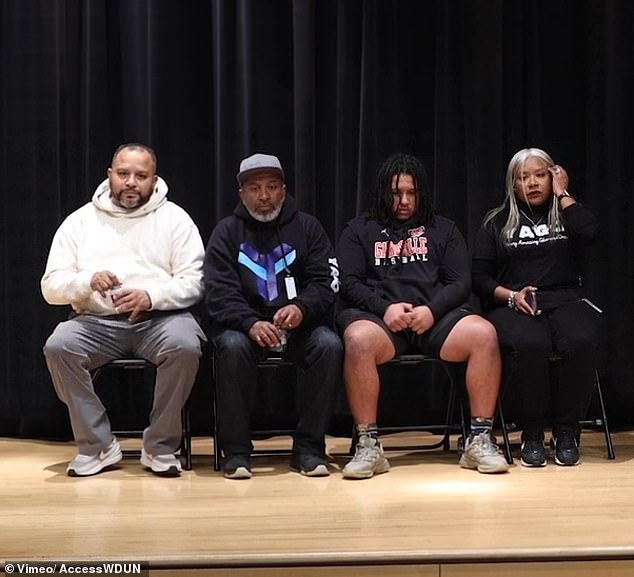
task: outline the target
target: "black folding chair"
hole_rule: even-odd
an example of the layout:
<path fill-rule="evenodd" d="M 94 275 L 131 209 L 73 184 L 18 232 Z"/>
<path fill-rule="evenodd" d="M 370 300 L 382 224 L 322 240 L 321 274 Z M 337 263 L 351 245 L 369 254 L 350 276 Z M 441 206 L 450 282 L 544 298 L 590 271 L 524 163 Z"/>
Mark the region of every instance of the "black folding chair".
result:
<path fill-rule="evenodd" d="M 388 447 L 384 446 L 384 450 L 396 450 L 403 451 L 430 450 L 441 448 L 446 451 L 450 449 L 450 437 L 452 433 L 460 433 L 463 446 L 467 436 L 467 430 L 462 399 L 457 389 L 451 366 L 439 358 L 422 354 L 403 354 L 380 366 L 381 372 L 394 367 L 425 364 L 430 363 L 441 368 L 448 386 L 447 399 L 443 420 L 439 422 L 424 423 L 408 425 L 379 426 L 379 434 L 383 435 L 392 433 L 411 432 L 439 432 L 442 436 L 438 441 L 396 446 L 392 445 Z M 353 429 L 352 440 L 349 453 L 353 455 L 357 440 Z"/>
<path fill-rule="evenodd" d="M 588 427 L 599 428 L 603 430 L 607 451 L 608 459 L 612 460 L 615 459 L 615 453 L 610 432 L 605 404 L 600 382 L 598 370 L 595 370 L 594 387 L 595 394 L 594 405 L 598 405 L 598 413 L 593 417 L 589 415 L 587 418 L 579 422 L 579 432 L 577 439 L 579 444 L 581 430 Z M 506 423 L 504 417 L 502 409 L 501 394 L 498 400 L 498 413 L 500 417 L 502 433 L 504 440 L 504 451 L 507 462 L 512 463 L 512 450 L 508 435 L 508 432 L 514 430 L 517 426 L 513 423 Z M 553 352 L 549 359 L 552 364 L 561 361 L 562 357 L 559 353 Z M 509 381 L 511 375 L 509 374 L 505 380 L 505 386 Z"/>
<path fill-rule="evenodd" d="M 218 401 L 216 389 L 216 364 L 215 353 L 212 357 L 212 391 L 213 435 L 214 453 L 213 464 L 214 470 L 219 471 L 221 458 L 223 453 L 222 448 L 219 442 L 218 429 L 218 415 L 221 411 L 218 405 Z M 279 353 L 271 352 L 268 356 L 257 363 L 257 370 L 275 369 L 285 366 L 294 366 L 291 362 L 283 359 Z M 252 429 L 251 434 L 253 439 L 273 437 L 276 436 L 292 436 L 294 432 L 294 428 L 273 428 L 271 429 Z M 291 448 L 281 449 L 270 448 L 254 448 L 251 455 L 258 456 L 283 455 L 290 455 L 292 452 Z"/>
<path fill-rule="evenodd" d="M 130 357 L 131 358 L 121 358 L 113 360 L 95 369 L 91 372 L 92 380 L 95 386 L 105 371 L 115 370 L 113 369 L 128 371 L 139 371 L 143 372 L 150 371 L 155 372 L 155 366 L 151 363 L 143 359 Z M 189 408 L 187 403 L 182 410 L 181 418 L 182 420 L 182 431 L 181 454 L 184 458 L 185 463 L 183 467 L 187 470 L 191 470 L 192 466 L 191 449 L 191 436 Z M 137 438 L 142 437 L 143 431 L 138 429 L 121 429 L 111 431 L 115 436 Z M 121 451 L 125 457 L 139 457 L 141 452 L 139 449 Z"/>

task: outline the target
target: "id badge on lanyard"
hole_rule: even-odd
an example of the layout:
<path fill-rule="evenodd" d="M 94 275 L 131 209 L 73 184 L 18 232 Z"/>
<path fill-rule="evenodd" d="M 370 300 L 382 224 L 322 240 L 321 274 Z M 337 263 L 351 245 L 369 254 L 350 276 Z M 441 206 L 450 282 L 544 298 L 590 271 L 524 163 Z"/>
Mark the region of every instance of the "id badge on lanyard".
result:
<path fill-rule="evenodd" d="M 295 281 L 293 276 L 287 276 L 284 278 L 286 293 L 288 300 L 292 300 L 292 299 L 296 298 L 297 294 Z"/>

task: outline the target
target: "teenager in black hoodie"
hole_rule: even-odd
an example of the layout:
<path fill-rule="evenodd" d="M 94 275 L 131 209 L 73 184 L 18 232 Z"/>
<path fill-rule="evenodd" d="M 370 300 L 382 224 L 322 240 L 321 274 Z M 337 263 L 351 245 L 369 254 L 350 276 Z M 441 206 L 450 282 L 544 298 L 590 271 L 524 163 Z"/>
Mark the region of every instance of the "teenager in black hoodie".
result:
<path fill-rule="evenodd" d="M 506 178 L 506 193 L 504 202 L 486 216 L 477 237 L 473 259 L 473 290 L 485 303 L 489 319 L 496 327 L 503 350 L 508 353 L 510 381 L 508 393 L 521 409 L 523 424 L 521 463 L 526 466 L 545 466 L 544 427 L 550 414 L 555 445 L 555 462 L 560 465 L 577 465 L 581 459 L 576 439 L 579 420 L 584 418 L 592 395 L 599 337 L 602 323 L 600 311 L 588 301 L 581 285 L 581 266 L 585 250 L 594 240 L 598 231 L 598 223 L 593 214 L 576 201 L 568 192 L 568 176 L 564 168 L 556 164 L 542 149 L 530 148 L 518 151 L 509 162 Z M 556 364 L 561 377 L 552 383 L 550 377 L 550 357 L 555 350 L 563 358 Z"/>
<path fill-rule="evenodd" d="M 434 214 L 425 169 L 419 160 L 409 155 L 397 154 L 383 162 L 377 178 L 374 210 L 349 222 L 343 232 L 338 247 L 343 299 L 348 307 L 337 315 L 337 322 L 345 343 L 344 379 L 358 439 L 355 456 L 342 471 L 345 478 L 366 478 L 390 469 L 378 439 L 376 418 L 380 384 L 377 366 L 389 361 L 398 354 L 414 351 L 435 355 L 449 362 L 467 362 L 466 381 L 472 417 L 471 432 L 460 460 L 461 466 L 485 473 L 505 472 L 509 467 L 490 434 L 499 386 L 501 365 L 495 329 L 492 325 L 463 306 L 470 293 L 470 274 L 468 253 L 462 236 L 452 221 Z"/>
<path fill-rule="evenodd" d="M 340 339 L 331 328 L 335 295 L 339 287 L 338 270 L 333 248 L 323 228 L 315 218 L 298 210 L 293 197 L 287 196 L 281 164 L 274 155 L 256 154 L 242 160 L 238 176 L 240 201 L 233 214 L 218 223 L 209 239 L 204 264 L 207 311 L 212 321 L 211 334 L 214 350 L 217 399 L 222 411 L 218 414 L 219 442 L 225 454 L 223 470 L 227 478 L 251 478 L 250 454 L 253 448 L 250 436 L 250 414 L 256 382 L 256 363 L 267 356 L 269 350 L 282 350 L 283 356 L 304 370 L 302 384 L 302 411 L 294 436 L 291 468 L 309 476 L 325 476 L 329 474 L 325 453 L 324 435 L 330 419 L 341 372 L 342 346 Z"/>

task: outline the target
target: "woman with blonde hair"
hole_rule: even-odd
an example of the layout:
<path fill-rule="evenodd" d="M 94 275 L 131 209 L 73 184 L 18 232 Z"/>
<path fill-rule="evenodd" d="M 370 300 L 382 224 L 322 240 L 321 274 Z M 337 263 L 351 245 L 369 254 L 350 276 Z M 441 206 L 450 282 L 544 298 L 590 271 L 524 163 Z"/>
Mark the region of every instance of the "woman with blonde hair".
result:
<path fill-rule="evenodd" d="M 487 214 L 477 236 L 472 263 L 473 289 L 482 301 L 488 318 L 496 327 L 508 377 L 506 394 L 512 396 L 514 405 L 522 408 L 522 433 L 521 464 L 538 468 L 546 465 L 544 430 L 547 424 L 551 424 L 555 450 L 555 462 L 560 465 L 577 465 L 580 461 L 578 442 L 578 424 L 585 416 L 592 395 L 599 337 L 602 321 L 599 309 L 588 300 L 581 282 L 581 267 L 587 247 L 596 239 L 598 225 L 597 219 L 568 192 L 569 177 L 566 170 L 540 148 L 526 148 L 517 152 L 509 163 L 506 176 L 506 194 L 503 203 Z M 557 378 L 551 380 L 551 356 L 555 352 L 559 357 Z"/>

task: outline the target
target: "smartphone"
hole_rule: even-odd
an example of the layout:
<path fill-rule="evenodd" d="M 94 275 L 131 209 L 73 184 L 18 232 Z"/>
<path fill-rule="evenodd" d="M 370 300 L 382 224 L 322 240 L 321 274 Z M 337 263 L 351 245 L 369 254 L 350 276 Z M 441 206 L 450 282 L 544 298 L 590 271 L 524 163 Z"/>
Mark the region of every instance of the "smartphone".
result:
<path fill-rule="evenodd" d="M 541 314 L 541 309 L 540 311 L 538 307 L 537 296 L 536 291 L 529 291 L 525 298 L 531 309 L 534 316 L 537 316 Z"/>

